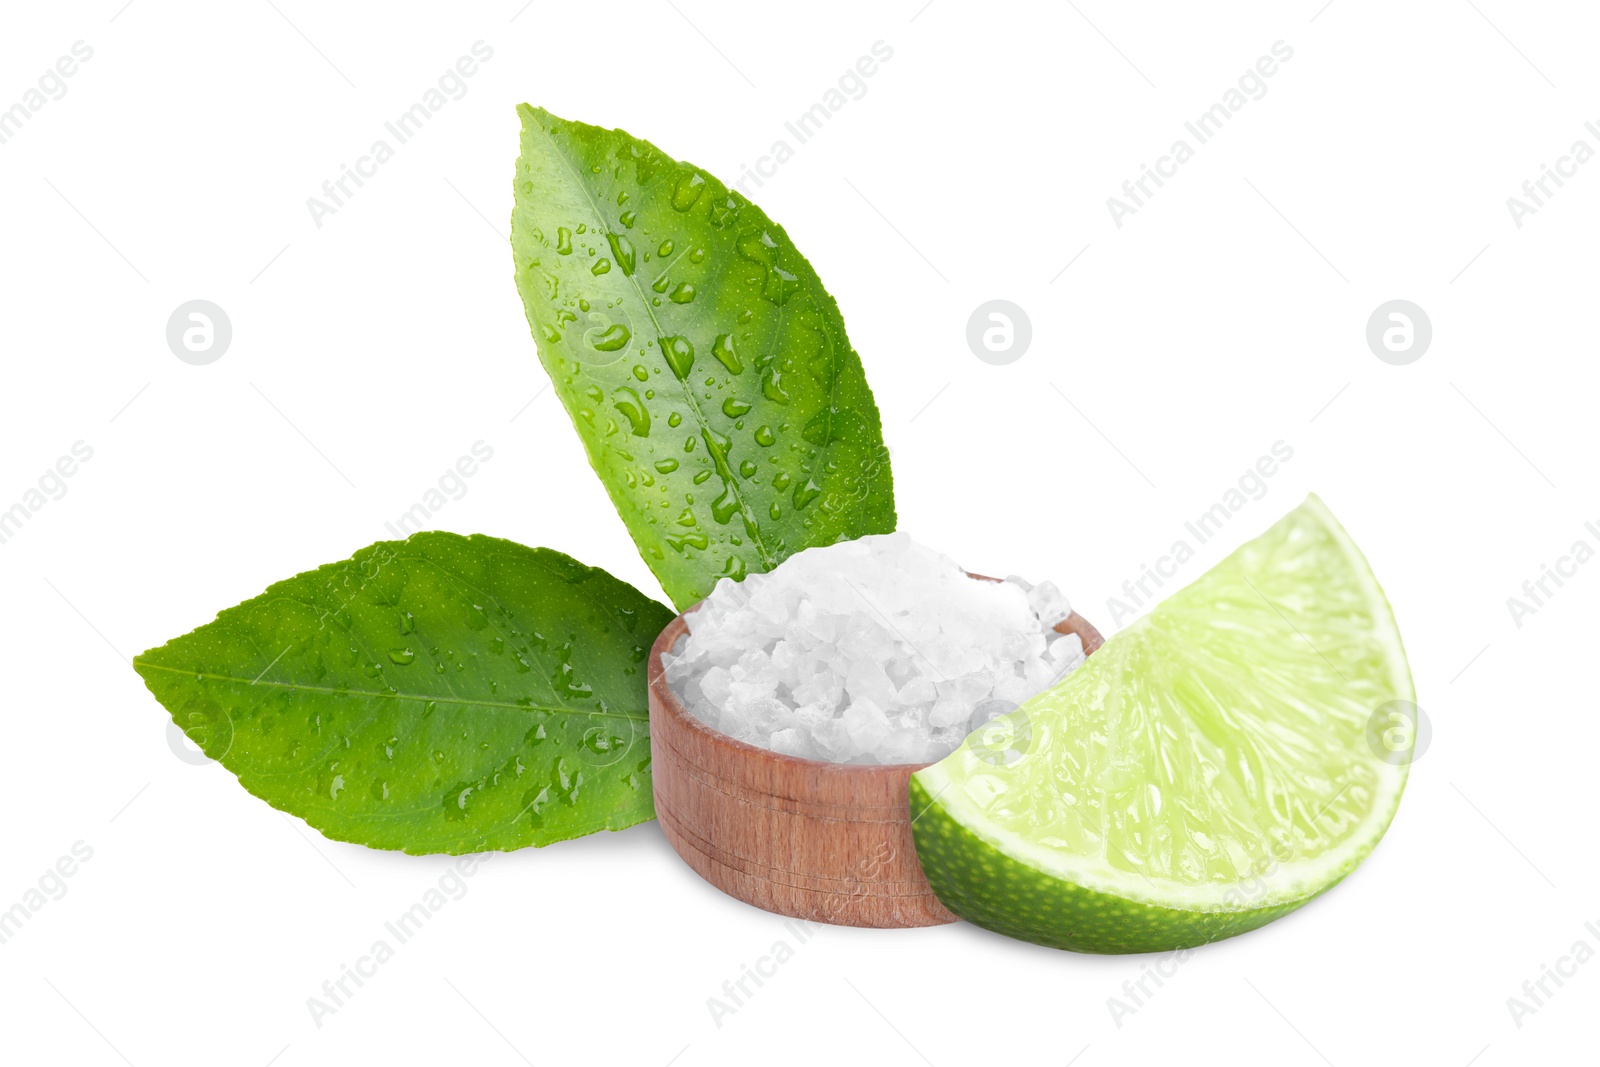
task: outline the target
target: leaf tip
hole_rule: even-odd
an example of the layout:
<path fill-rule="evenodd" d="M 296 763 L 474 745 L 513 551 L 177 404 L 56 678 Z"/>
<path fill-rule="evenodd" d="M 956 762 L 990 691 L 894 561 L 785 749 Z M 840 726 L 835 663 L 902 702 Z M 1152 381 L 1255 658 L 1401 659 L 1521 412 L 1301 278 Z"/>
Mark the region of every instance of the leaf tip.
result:
<path fill-rule="evenodd" d="M 547 131 L 556 117 L 542 107 L 536 106 L 524 102 L 517 105 L 516 110 L 525 130 L 536 127 L 542 131 Z"/>

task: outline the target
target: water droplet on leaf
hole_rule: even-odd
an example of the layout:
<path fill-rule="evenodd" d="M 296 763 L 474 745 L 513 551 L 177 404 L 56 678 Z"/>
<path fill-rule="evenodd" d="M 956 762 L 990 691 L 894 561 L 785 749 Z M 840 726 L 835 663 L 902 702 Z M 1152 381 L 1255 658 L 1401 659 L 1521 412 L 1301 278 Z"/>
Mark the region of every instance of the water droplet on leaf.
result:
<path fill-rule="evenodd" d="M 635 267 L 635 249 L 628 237 L 624 235 L 608 232 L 607 237 L 613 256 L 625 275 L 632 277 Z"/>
<path fill-rule="evenodd" d="M 659 342 L 663 354 L 677 378 L 682 381 L 686 379 L 692 367 L 694 358 L 694 348 L 688 339 L 682 336 L 662 337 Z"/>
<path fill-rule="evenodd" d="M 591 344 L 597 351 L 612 352 L 621 350 L 628 344 L 631 338 L 631 334 L 627 327 L 619 323 L 614 323 L 602 331 L 594 335 Z"/>
<path fill-rule="evenodd" d="M 714 357 L 731 373 L 736 375 L 742 372 L 743 366 L 735 350 L 732 334 L 720 334 L 715 339 L 712 350 Z"/>
<path fill-rule="evenodd" d="M 636 391 L 632 387 L 620 386 L 613 393 L 613 405 L 629 421 L 631 433 L 638 437 L 648 437 L 651 421 L 650 414 Z"/>
<path fill-rule="evenodd" d="M 672 205 L 674 209 L 681 212 L 688 211 L 699 199 L 706 185 L 705 180 L 699 173 L 691 171 L 681 175 L 675 185 L 672 196 Z"/>

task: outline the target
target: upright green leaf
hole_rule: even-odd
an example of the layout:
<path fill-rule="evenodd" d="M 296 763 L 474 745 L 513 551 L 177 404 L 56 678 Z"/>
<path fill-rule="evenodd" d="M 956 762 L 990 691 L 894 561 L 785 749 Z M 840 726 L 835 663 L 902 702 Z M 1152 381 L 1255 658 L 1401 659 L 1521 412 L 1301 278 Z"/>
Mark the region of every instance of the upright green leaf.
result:
<path fill-rule="evenodd" d="M 645 667 L 648 648 L 673 613 L 626 584 L 560 553 L 488 537 L 427 532 L 401 542 L 379 542 L 341 561 L 272 585 L 260 596 L 220 613 L 214 621 L 136 658 L 133 665 L 174 720 L 203 751 L 233 772 L 250 793 L 305 820 L 330 838 L 419 854 L 508 850 L 624 827 L 652 818 Z"/>
<path fill-rule="evenodd" d="M 511 230 L 517 283 L 544 364 L 585 445 L 588 456 L 649 566 L 679 608 L 702 598 L 720 577 L 766 570 L 804 548 L 894 530 L 892 480 L 877 410 L 835 302 L 784 232 L 760 208 L 707 173 L 625 133 L 569 122 L 525 105 Z"/>

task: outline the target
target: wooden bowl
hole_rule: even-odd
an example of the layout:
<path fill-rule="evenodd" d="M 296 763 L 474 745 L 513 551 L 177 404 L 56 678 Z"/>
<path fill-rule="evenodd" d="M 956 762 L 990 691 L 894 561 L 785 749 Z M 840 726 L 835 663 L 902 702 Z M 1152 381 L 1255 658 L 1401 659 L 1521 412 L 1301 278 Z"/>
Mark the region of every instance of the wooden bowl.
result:
<path fill-rule="evenodd" d="M 913 844 L 908 792 L 908 776 L 927 764 L 865 765 L 823 762 L 777 753 L 736 740 L 701 722 L 682 705 L 665 680 L 661 659 L 687 633 L 686 615 L 698 609 L 698 604 L 674 620 L 656 639 L 649 658 L 649 713 L 655 807 L 660 824 L 673 848 L 704 879 L 731 896 L 765 910 L 810 921 L 878 928 L 918 927 L 955 922 L 956 917 L 937 900 L 922 871 Z M 1087 655 L 1104 642 L 1091 624 L 1074 612 L 1054 629 L 1079 635 Z"/>

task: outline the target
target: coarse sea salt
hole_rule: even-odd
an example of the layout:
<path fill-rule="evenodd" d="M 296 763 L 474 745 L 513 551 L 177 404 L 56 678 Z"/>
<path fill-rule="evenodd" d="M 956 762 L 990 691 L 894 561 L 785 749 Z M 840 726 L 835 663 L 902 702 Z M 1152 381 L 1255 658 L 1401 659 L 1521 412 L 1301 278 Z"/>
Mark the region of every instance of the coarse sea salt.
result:
<path fill-rule="evenodd" d="M 1057 634 L 1053 627 L 1072 613 L 1068 601 L 1051 582 L 1033 585 L 1013 575 L 1002 582 L 974 580 L 953 561 L 897 532 L 801 551 L 767 573 L 751 575 L 739 583 L 725 577 L 687 621 L 688 632 L 663 659 L 666 680 L 685 707 L 701 721 L 741 741 L 791 755 L 833 762 L 881 764 L 930 762 L 950 754 L 968 733 L 1059 681 L 1086 658 L 1077 634 Z"/>

